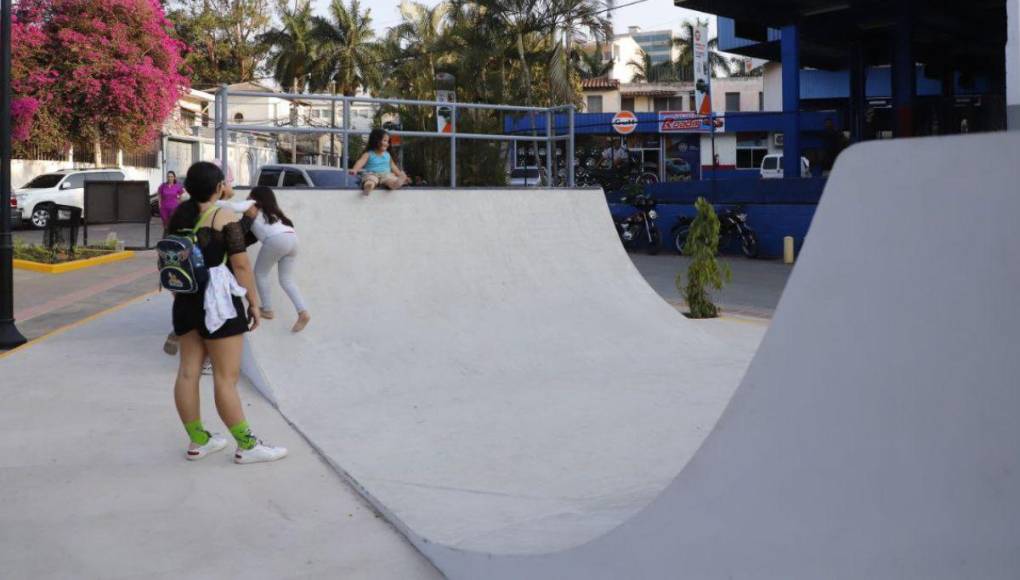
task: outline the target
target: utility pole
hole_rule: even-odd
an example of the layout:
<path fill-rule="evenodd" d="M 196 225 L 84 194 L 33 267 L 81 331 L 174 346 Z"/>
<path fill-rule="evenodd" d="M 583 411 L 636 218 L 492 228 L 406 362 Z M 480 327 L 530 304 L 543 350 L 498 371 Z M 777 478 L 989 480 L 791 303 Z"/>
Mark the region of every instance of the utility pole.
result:
<path fill-rule="evenodd" d="M 12 4 L 11 0 L 0 0 L 0 38 L 3 42 L 0 46 L 0 106 L 0 147 L 2 151 L 0 158 L 0 235 L 0 349 L 10 349 L 24 344 L 26 340 L 16 327 L 13 312 L 13 247 L 11 231 L 11 209 L 10 205 L 11 185 L 11 160 L 12 148 L 11 125 L 11 57 Z"/>

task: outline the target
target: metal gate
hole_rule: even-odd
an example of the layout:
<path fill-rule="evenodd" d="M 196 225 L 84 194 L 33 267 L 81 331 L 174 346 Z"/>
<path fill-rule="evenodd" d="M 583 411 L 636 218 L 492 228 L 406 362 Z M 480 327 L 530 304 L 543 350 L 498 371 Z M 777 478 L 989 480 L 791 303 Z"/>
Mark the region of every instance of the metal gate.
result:
<path fill-rule="evenodd" d="M 183 181 L 183 176 L 194 161 L 194 147 L 195 143 L 190 141 L 182 141 L 168 138 L 165 154 L 166 172 L 173 171 L 177 174 L 179 183 Z"/>

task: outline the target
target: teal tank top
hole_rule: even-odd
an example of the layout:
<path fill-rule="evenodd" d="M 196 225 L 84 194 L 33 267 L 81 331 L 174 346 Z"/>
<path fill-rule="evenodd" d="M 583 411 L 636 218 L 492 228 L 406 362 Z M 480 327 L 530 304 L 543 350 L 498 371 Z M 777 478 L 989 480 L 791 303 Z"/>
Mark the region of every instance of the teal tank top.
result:
<path fill-rule="evenodd" d="M 386 173 L 391 171 L 391 158 L 388 151 L 380 155 L 370 150 L 368 160 L 365 166 L 365 171 L 371 173 Z"/>

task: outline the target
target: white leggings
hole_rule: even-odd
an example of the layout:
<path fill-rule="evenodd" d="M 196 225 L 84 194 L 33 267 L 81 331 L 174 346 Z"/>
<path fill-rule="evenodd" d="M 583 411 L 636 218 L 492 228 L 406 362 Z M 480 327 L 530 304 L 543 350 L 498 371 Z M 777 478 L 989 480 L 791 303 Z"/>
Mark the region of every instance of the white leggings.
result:
<path fill-rule="evenodd" d="M 299 314 L 307 309 L 297 286 L 293 279 L 292 273 L 298 252 L 298 238 L 296 234 L 290 233 L 281 233 L 263 240 L 254 268 L 255 279 L 263 310 L 272 310 L 269 288 L 269 276 L 274 266 L 278 265 L 279 283 L 290 299 Z"/>

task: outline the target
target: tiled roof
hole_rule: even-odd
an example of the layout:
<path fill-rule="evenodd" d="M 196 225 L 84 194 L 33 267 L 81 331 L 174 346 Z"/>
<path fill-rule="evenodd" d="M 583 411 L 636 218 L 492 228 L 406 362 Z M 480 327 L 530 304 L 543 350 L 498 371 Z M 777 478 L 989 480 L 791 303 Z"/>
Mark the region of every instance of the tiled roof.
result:
<path fill-rule="evenodd" d="M 582 79 L 581 84 L 583 90 L 608 90 L 617 89 L 620 84 L 618 80 L 611 79 L 604 77 L 597 77 L 599 78 L 586 79 Z"/>
<path fill-rule="evenodd" d="M 660 96 L 674 96 L 680 93 L 679 91 L 666 89 L 629 89 L 621 92 L 622 95 L 627 97 L 640 96 L 649 96 L 653 97 Z"/>

